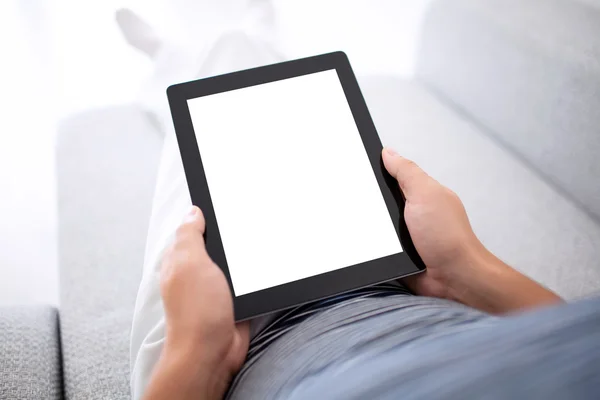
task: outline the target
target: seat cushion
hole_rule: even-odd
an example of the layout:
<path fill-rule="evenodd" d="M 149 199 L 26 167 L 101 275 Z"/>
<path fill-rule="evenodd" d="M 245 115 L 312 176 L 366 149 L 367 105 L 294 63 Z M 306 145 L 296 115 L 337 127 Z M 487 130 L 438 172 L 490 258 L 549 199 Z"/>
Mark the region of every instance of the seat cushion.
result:
<path fill-rule="evenodd" d="M 600 290 L 600 227 L 581 210 L 516 158 L 479 130 L 476 125 L 449 108 L 416 82 L 390 77 L 366 77 L 359 81 L 383 143 L 393 147 L 401 154 L 415 161 L 432 176 L 455 191 L 463 200 L 475 232 L 489 249 L 509 264 L 569 299 L 585 296 Z"/>
<path fill-rule="evenodd" d="M 6 307 L 0 308 L 0 399 L 25 399 L 58 400 L 63 398 L 61 370 L 60 342 L 58 324 L 58 311 L 52 307 L 42 306 L 28 306 L 26 307 Z"/>

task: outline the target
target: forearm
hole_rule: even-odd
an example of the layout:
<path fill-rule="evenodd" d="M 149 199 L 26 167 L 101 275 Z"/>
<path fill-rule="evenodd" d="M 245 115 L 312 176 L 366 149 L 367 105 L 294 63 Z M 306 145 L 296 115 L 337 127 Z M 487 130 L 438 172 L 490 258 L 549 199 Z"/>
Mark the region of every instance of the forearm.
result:
<path fill-rule="evenodd" d="M 508 313 L 560 302 L 561 298 L 551 291 L 507 265 L 483 247 L 473 252 L 465 268 L 461 268 L 462 276 L 458 277 L 451 286 L 451 296 L 454 300 L 489 313 L 498 314 Z"/>

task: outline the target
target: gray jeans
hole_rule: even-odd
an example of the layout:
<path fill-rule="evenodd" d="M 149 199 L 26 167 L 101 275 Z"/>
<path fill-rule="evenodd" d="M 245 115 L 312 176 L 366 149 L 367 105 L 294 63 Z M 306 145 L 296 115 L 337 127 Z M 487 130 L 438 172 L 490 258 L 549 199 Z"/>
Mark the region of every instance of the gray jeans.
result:
<path fill-rule="evenodd" d="M 549 399 L 600 399 L 600 298 L 504 317 L 495 317 L 449 301 L 420 297 L 398 295 L 384 298 L 354 299 L 336 304 L 303 321 L 275 341 L 264 351 L 245 365 L 228 394 L 230 398 L 349 399 L 471 399 L 502 399 L 506 398 Z"/>

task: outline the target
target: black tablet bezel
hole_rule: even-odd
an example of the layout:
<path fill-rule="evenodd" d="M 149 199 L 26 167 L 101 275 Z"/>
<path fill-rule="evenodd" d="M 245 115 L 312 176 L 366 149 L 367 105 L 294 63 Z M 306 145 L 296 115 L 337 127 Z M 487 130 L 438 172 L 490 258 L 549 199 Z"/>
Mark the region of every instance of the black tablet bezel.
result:
<path fill-rule="evenodd" d="M 404 221 L 404 200 L 396 181 L 386 172 L 381 159 L 382 145 L 358 84 L 347 57 L 342 51 L 264 66 L 174 85 L 167 89 L 170 108 L 192 202 L 203 210 L 206 222 L 205 240 L 208 253 L 225 274 L 233 296 L 235 319 L 239 321 L 333 295 L 354 289 L 410 275 L 423 271 L 425 266 L 416 251 Z M 377 259 L 240 296 L 235 295 L 221 238 L 188 107 L 187 100 L 218 93 L 300 76 L 333 69 L 336 70 L 389 212 L 404 252 Z"/>

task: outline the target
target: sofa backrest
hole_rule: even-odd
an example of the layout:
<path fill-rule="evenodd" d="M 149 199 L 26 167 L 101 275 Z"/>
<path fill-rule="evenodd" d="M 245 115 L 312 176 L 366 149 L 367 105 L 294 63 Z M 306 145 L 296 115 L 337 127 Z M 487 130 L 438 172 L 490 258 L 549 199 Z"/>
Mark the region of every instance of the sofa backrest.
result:
<path fill-rule="evenodd" d="M 129 398 L 129 350 L 131 323 L 138 286 L 141 278 L 147 232 L 163 137 L 153 125 L 145 112 L 135 105 L 117 105 L 71 115 L 59 124 L 56 150 L 57 174 L 60 299 L 60 326 L 64 387 L 64 399 L 69 400 L 124 399 Z"/>
<path fill-rule="evenodd" d="M 458 110 L 472 119 L 486 132 L 518 156 L 596 219 L 600 219 L 600 0 L 575 1 L 571 0 L 437 0 L 432 3 L 423 26 L 416 70 L 417 78 Z"/>

